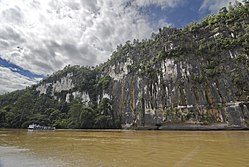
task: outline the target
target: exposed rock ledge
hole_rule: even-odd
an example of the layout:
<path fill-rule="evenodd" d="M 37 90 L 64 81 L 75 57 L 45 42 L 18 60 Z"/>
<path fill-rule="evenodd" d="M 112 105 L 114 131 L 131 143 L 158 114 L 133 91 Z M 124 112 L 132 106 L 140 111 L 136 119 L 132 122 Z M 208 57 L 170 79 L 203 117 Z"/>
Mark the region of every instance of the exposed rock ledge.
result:
<path fill-rule="evenodd" d="M 233 125 L 224 124 L 220 123 L 221 124 L 202 125 L 194 124 L 167 124 L 155 126 L 143 126 L 133 127 L 129 129 L 140 130 L 175 130 L 192 131 L 211 131 L 228 130 L 249 130 L 249 128 L 247 127 L 245 127 Z"/>

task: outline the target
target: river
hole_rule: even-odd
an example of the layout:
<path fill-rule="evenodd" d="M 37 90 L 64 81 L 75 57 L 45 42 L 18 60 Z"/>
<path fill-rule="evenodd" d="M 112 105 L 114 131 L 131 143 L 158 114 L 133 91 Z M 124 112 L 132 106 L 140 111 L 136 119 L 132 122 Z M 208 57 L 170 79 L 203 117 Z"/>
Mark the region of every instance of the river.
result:
<path fill-rule="evenodd" d="M 92 131 L 70 130 L 42 131 L 14 130 L 12 129 L 0 129 L 0 167 L 92 167 L 146 167 L 215 167 L 244 167 L 249 166 L 249 131 L 136 131 L 110 130 Z"/>

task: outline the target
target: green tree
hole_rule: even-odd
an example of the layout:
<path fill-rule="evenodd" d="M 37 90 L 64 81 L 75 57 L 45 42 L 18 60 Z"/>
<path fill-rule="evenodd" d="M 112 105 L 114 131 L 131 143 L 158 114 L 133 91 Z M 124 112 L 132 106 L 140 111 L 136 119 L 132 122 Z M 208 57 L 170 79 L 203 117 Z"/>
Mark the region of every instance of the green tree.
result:
<path fill-rule="evenodd" d="M 7 111 L 4 109 L 0 109 L 0 127 L 5 127 L 7 123 L 6 122 L 6 117 Z"/>
<path fill-rule="evenodd" d="M 96 115 L 93 109 L 89 107 L 84 107 L 81 109 L 80 118 L 80 128 L 89 129 L 94 127 L 94 120 L 96 116 Z"/>
<path fill-rule="evenodd" d="M 100 129 L 115 128 L 115 126 L 113 124 L 113 120 L 111 116 L 101 115 L 97 116 L 95 119 L 94 128 Z"/>
<path fill-rule="evenodd" d="M 82 104 L 76 101 L 75 100 L 72 104 L 71 102 L 69 109 L 70 107 L 69 111 L 70 119 L 70 125 L 69 123 L 70 128 L 80 128 L 80 113 L 81 115 Z"/>
<path fill-rule="evenodd" d="M 30 91 L 28 91 L 26 92 L 20 96 L 14 106 L 15 119 L 14 120 L 14 127 L 18 127 L 18 128 L 22 127 L 22 124 L 26 121 L 27 121 L 29 116 L 32 115 L 32 111 L 34 100 Z"/>
<path fill-rule="evenodd" d="M 229 12 L 228 11 L 226 7 L 222 7 L 219 11 L 220 14 L 225 13 L 225 14 Z"/>

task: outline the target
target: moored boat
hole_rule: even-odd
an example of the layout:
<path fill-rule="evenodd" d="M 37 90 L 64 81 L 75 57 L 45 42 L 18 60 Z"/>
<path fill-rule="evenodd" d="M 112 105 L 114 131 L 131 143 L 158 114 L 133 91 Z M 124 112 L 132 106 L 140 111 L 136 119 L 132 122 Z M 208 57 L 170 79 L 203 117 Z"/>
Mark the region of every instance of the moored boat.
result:
<path fill-rule="evenodd" d="M 47 126 L 42 126 L 38 124 L 30 124 L 28 127 L 29 130 L 55 130 L 55 127 Z"/>

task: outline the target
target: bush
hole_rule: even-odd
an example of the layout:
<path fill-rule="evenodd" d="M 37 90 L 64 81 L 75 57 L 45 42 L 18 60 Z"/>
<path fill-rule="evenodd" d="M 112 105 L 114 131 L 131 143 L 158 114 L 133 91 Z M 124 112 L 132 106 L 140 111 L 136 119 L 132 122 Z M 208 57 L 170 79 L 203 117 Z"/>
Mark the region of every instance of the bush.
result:
<path fill-rule="evenodd" d="M 111 116 L 101 115 L 97 116 L 95 119 L 94 128 L 102 129 L 113 128 L 113 121 Z"/>

